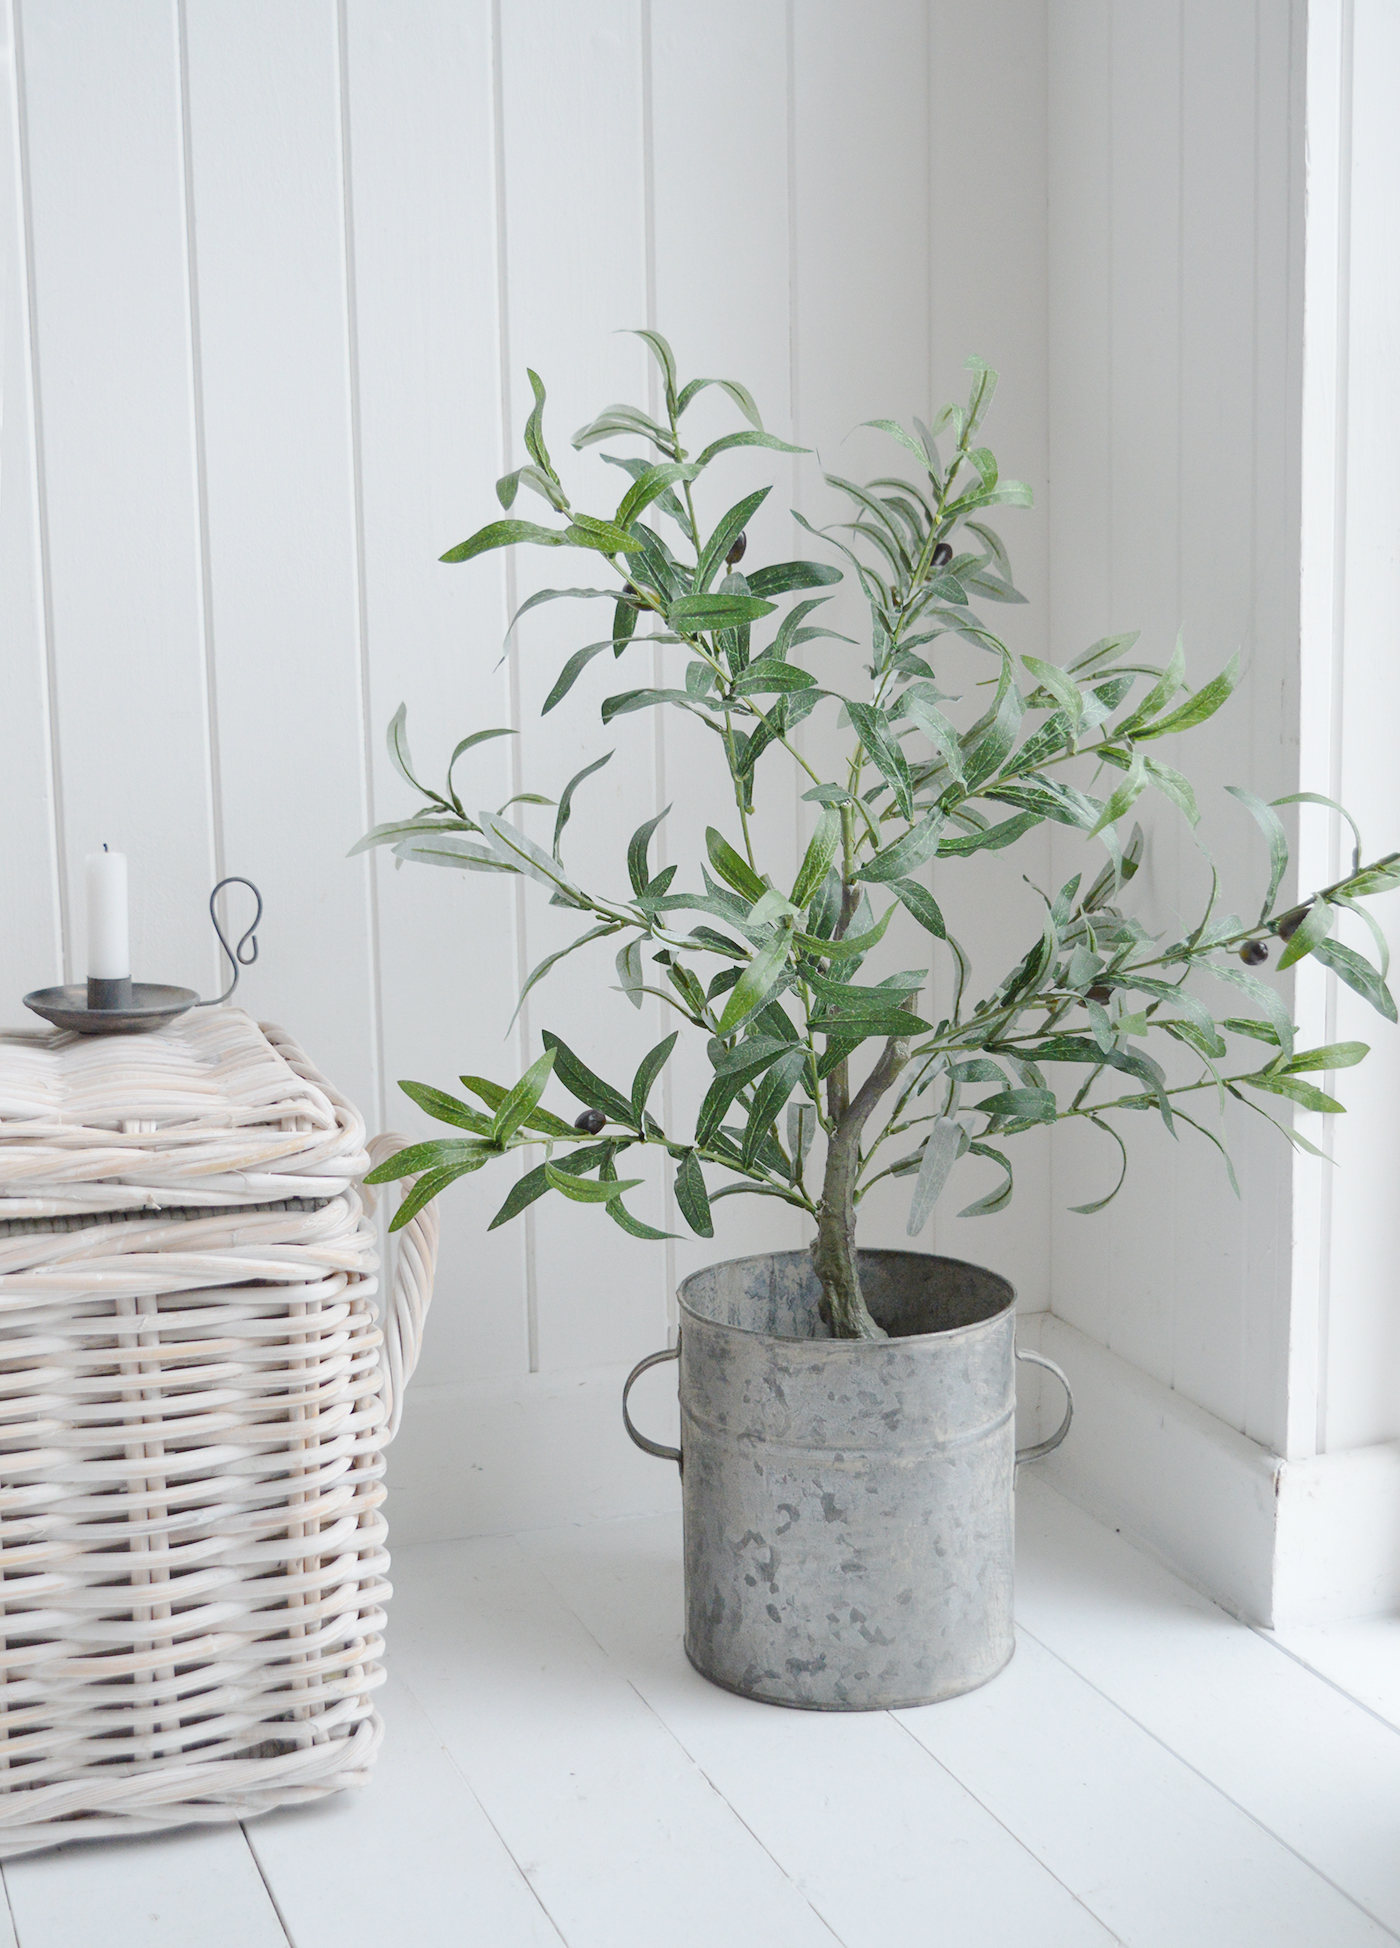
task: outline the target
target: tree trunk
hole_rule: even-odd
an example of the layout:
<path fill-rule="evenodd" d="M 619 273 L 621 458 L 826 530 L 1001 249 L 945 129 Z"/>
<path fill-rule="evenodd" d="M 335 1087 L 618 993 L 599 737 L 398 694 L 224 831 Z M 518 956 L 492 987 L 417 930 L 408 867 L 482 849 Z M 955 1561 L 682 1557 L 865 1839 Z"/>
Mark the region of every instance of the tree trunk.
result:
<path fill-rule="evenodd" d="M 813 1265 L 823 1289 L 822 1314 L 838 1338 L 877 1339 L 887 1336 L 871 1317 L 862 1295 L 857 1264 L 854 1196 L 860 1161 L 860 1140 L 866 1123 L 877 1102 L 888 1091 L 909 1059 L 909 1042 L 901 1038 L 889 1040 L 874 1069 L 847 1106 L 843 1062 L 840 1086 L 830 1092 L 831 1107 L 838 1120 L 829 1143 L 817 1233 L 811 1247 Z"/>

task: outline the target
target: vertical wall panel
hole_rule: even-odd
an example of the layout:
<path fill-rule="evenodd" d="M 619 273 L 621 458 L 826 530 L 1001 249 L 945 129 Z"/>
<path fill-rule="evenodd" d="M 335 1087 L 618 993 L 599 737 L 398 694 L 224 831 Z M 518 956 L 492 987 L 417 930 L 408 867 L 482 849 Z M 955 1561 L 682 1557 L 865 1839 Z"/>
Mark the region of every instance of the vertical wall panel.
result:
<path fill-rule="evenodd" d="M 1348 0 L 1318 0 L 1306 8 L 1305 111 L 1307 142 L 1304 188 L 1307 218 L 1302 270 L 1303 343 L 1300 430 L 1300 776 L 1325 780 L 1332 797 L 1341 789 L 1340 756 L 1344 666 L 1347 420 L 1352 8 Z M 1326 1450 L 1326 1367 L 1333 1170 L 1318 1171 L 1298 1155 L 1293 1172 L 1292 1292 L 1287 1375 L 1288 1419 L 1285 1454 L 1310 1457 Z M 1342 820 L 1317 811 L 1298 819 L 1295 855 L 1300 886 L 1327 884 L 1339 876 L 1342 856 Z M 1327 1042 L 1335 1017 L 1335 985 L 1314 956 L 1297 966 L 1294 983 L 1297 1014 L 1308 1040 Z M 1330 1149 L 1336 1125 L 1319 1117 L 1315 1141 Z"/>
<path fill-rule="evenodd" d="M 1067 663 L 1110 629 L 1123 627 L 1111 600 L 1112 417 L 1113 107 L 1110 0 L 1070 0 L 1056 11 L 1055 31 L 1048 40 L 1048 389 L 1050 483 L 1047 510 L 1052 641 L 1055 661 Z M 1051 1211 L 1055 1309 L 1100 1343 L 1109 1344 L 1119 1291 L 1106 1269 L 1110 1261 L 1101 1229 L 1111 1218 L 1074 1214 L 1068 1207 L 1102 1196 L 1112 1184 L 1116 1153 L 1099 1132 L 1057 1128 Z M 1084 868 L 1086 848 L 1058 833 L 1051 844 L 1057 883 Z"/>
<path fill-rule="evenodd" d="M 1112 134 L 1110 304 L 1112 343 L 1109 377 L 1110 443 L 1110 615 L 1103 628 L 1139 628 L 1148 659 L 1164 663 L 1181 621 L 1179 502 L 1182 434 L 1180 410 L 1182 86 L 1180 5 L 1141 8 L 1126 0 L 1115 0 L 1110 12 Z M 1111 1208 L 1101 1229 L 1086 1221 L 1075 1234 L 1112 1279 L 1114 1302 L 1107 1344 L 1156 1377 L 1170 1378 L 1179 1237 L 1175 1214 L 1175 1144 L 1145 1120 L 1133 1128 L 1134 1174 L 1156 1187 L 1157 1195 L 1132 1208 L 1135 1267 L 1131 1281 L 1122 1278 L 1122 1226 L 1128 1218 Z M 1146 801 L 1139 813 L 1149 834 L 1149 859 L 1134 906 L 1152 930 L 1169 924 L 1180 905 L 1181 824 L 1171 807 Z"/>
<path fill-rule="evenodd" d="M 383 730 L 400 703 L 407 703 L 410 746 L 419 776 L 440 790 L 450 752 L 467 733 L 511 721 L 508 673 L 495 668 L 506 621 L 500 558 L 459 568 L 437 559 L 470 529 L 502 444 L 491 8 L 445 0 L 407 16 L 392 0 L 350 0 L 346 42 L 362 468 L 364 614 L 375 818 L 405 817 L 420 802 L 388 762 Z M 395 1087 L 401 1077 L 454 1090 L 463 1071 L 514 1080 L 520 1041 L 504 1036 L 516 998 L 515 887 L 508 878 L 395 864 L 386 852 L 378 856 L 378 909 L 388 1123 L 423 1135 L 444 1133 Z M 524 1370 L 528 1360 L 523 1224 L 487 1232 L 513 1173 L 504 1165 L 463 1180 L 444 1201 L 436 1303 L 419 1382 L 467 1381 Z M 497 739 L 461 761 L 455 783 L 495 806 L 512 794 L 511 739 Z"/>
<path fill-rule="evenodd" d="M 1289 10 L 1182 4 L 1148 9 L 1087 1 L 1068 10 L 1051 42 L 1051 323 L 1052 475 L 1056 652 L 1062 658 L 1107 631 L 1141 627 L 1143 653 L 1163 662 L 1182 626 L 1192 687 L 1209 679 L 1238 648 L 1246 674 L 1228 708 L 1161 755 L 1195 780 L 1203 813 L 1198 837 L 1221 869 L 1221 910 L 1257 910 L 1268 863 L 1252 823 L 1222 790 L 1243 782 L 1269 797 L 1296 786 L 1296 458 L 1282 429 L 1297 417 L 1293 151 L 1296 147 Z M 1054 1230 L 1055 1308 L 1082 1329 L 1237 1427 L 1275 1445 L 1283 1439 L 1289 1155 L 1283 1138 L 1242 1110 L 1224 1119 L 1244 1197 L 1236 1202 L 1214 1152 L 1188 1128 L 1177 1143 L 1145 1118 L 1134 1121 L 1129 1183 L 1114 1207 L 1088 1220 L 1063 1209 L 1095 1193 L 1113 1159 L 1079 1132 L 1057 1152 Z M 1209 892 L 1209 871 L 1177 811 L 1151 794 L 1137 808 L 1148 837 L 1145 871 L 1128 903 L 1154 931 L 1192 924 Z M 1172 1075 L 1190 1081 L 1194 1065 L 1168 1059 Z M 1214 1104 L 1199 1097 L 1202 1121 L 1215 1128 Z"/>
<path fill-rule="evenodd" d="M 1255 631 L 1254 430 L 1257 402 L 1251 378 L 1254 352 L 1257 32 L 1251 9 L 1220 10 L 1207 0 L 1183 0 L 1180 48 L 1180 356 L 1178 524 L 1179 602 L 1192 683 L 1204 682 L 1238 650 L 1247 674 L 1228 708 L 1190 734 L 1166 742 L 1163 758 L 1202 780 L 1200 840 L 1222 867 L 1224 909 L 1257 913 L 1267 879 L 1267 849 L 1247 813 L 1221 790 L 1230 781 L 1272 797 L 1286 791 L 1296 759 L 1277 703 L 1278 645 L 1268 643 L 1261 667 Z M 1271 1160 L 1260 1156 L 1259 1138 L 1235 1117 L 1231 1134 L 1241 1165 L 1263 1163 L 1264 1179 L 1246 1169 L 1250 1206 L 1232 1197 L 1215 1151 L 1188 1130 L 1174 1157 L 1174 1209 L 1209 1214 L 1206 1223 L 1178 1228 L 1171 1299 L 1170 1380 L 1193 1400 L 1236 1426 L 1243 1421 L 1244 1296 L 1234 1268 L 1251 1262 L 1245 1213 L 1257 1197 L 1268 1198 L 1268 1163 L 1286 1180 L 1289 1165 L 1281 1140 Z M 1176 818 L 1179 908 L 1202 904 L 1209 880 Z M 1201 450 L 1241 455 L 1236 470 L 1222 469 L 1221 491 L 1201 492 Z M 1250 1283 L 1256 1290 L 1269 1280 L 1270 1265 L 1252 1263 Z M 1274 577 L 1288 571 L 1281 546 L 1268 568 Z"/>
<path fill-rule="evenodd" d="M 1026 606 L 977 604 L 984 621 L 1017 655 L 1050 653 L 1046 280 L 1047 10 L 1035 0 L 958 0 L 929 9 L 930 406 L 967 395 L 966 357 L 976 353 L 999 371 L 999 386 L 983 430 L 1005 476 L 1027 480 L 1034 494 L 1033 510 L 991 509 L 986 520 L 1007 546 Z M 997 1183 L 996 1166 L 966 1162 L 951 1179 L 924 1239 L 930 1248 L 989 1264 L 1014 1280 L 1022 1311 L 1044 1307 L 1051 1297 L 1047 1251 L 1052 1157 L 1050 1133 L 1038 1130 L 1015 1138 L 1007 1150 L 1017 1177 L 1012 1205 L 994 1217 L 959 1220 L 955 1212 Z M 950 927 L 973 957 L 973 998 L 994 989 L 1041 933 L 1044 907 L 1029 881 L 1053 892 L 1049 829 L 1040 829 L 1006 852 L 937 863 L 931 880 Z M 937 645 L 939 677 L 964 696 L 963 723 L 976 715 L 983 701 L 970 686 L 993 673 L 986 656 L 947 639 Z M 910 1184 L 890 1186 L 891 1243 L 904 1231 Z M 948 958 L 923 937 L 940 973 L 939 1014 L 950 993 Z M 995 64 L 985 58 L 989 44 L 999 49 Z"/>
<path fill-rule="evenodd" d="M 1342 311 L 1344 490 L 1341 632 L 1332 654 L 1340 660 L 1339 794 L 1360 821 L 1369 857 L 1400 848 L 1400 795 L 1394 751 L 1395 725 L 1400 722 L 1400 668 L 1395 651 L 1395 619 L 1400 610 L 1400 549 L 1396 513 L 1400 505 L 1400 377 L 1396 356 L 1396 321 L 1400 314 L 1400 229 L 1395 192 L 1400 173 L 1395 101 L 1400 79 L 1400 14 L 1381 0 L 1355 0 L 1350 83 L 1347 280 Z M 1320 1438 L 1327 1452 L 1400 1437 L 1400 1309 L 1396 1302 L 1400 1217 L 1395 1192 L 1398 1155 L 1395 1103 L 1400 1089 L 1400 1033 L 1348 990 L 1337 986 L 1333 1021 L 1336 1038 L 1365 1040 L 1374 1051 L 1365 1065 L 1338 1078 L 1350 1111 L 1331 1138 L 1337 1167 L 1331 1183 L 1330 1282 Z M 1371 903 L 1395 950 L 1400 948 L 1400 893 Z M 1374 960 L 1375 948 L 1363 926 L 1347 915 L 1339 928 L 1341 937 Z"/>
<path fill-rule="evenodd" d="M 227 869 L 257 880 L 267 901 L 260 962 L 245 981 L 248 1008 L 290 1025 L 319 1064 L 375 1119 L 379 1116 L 368 867 L 344 855 L 368 823 L 356 558 L 355 491 L 348 357 L 337 24 L 333 0 L 289 9 L 261 0 L 191 0 L 187 16 L 193 198 L 208 495 L 209 565 Z"/>
<path fill-rule="evenodd" d="M 1300 576 L 1303 194 L 1305 104 L 1304 7 L 1256 8 L 1255 137 L 1252 488 L 1254 582 L 1251 672 L 1253 757 L 1266 779 L 1307 777 L 1301 746 L 1301 683 L 1293 674 L 1301 630 Z M 1243 1284 L 1243 1432 L 1281 1452 L 1287 1452 L 1289 1342 L 1299 1302 L 1289 1242 L 1300 1226 L 1294 1191 L 1305 1156 L 1284 1157 L 1272 1130 L 1251 1117 L 1244 1161 L 1255 1189 L 1242 1208 L 1253 1272 Z M 1300 978 L 1294 980 L 1295 1014 L 1304 1021 Z M 1261 856 L 1252 835 L 1251 872 L 1257 877 Z M 1311 1185 L 1327 1174 L 1312 1165 Z M 1285 880 L 1283 898 L 1291 898 L 1293 881 Z M 1276 773 L 1280 739 L 1286 757 Z M 1303 864 L 1295 851 L 1296 880 Z"/>
<path fill-rule="evenodd" d="M 57 864 L 57 832 L 52 760 L 28 300 L 29 288 L 17 86 L 10 7 L 0 8 L 0 590 L 0 829 L 9 834 L 0 889 L 6 920 L 0 931 L 0 986 L 12 1015 L 25 991 L 64 979 Z"/>
<path fill-rule="evenodd" d="M 787 37 L 785 0 L 719 0 L 700 9 L 685 0 L 651 0 L 655 308 L 657 325 L 672 341 L 684 377 L 705 374 L 736 378 L 750 387 L 769 430 L 791 440 Z M 698 886 L 706 823 L 718 822 L 737 840 L 718 741 L 687 715 L 666 712 L 664 796 L 677 802 L 658 838 L 661 858 L 680 862 L 680 884 Z M 816 470 L 807 456 L 794 463 L 774 452 L 742 450 L 715 465 L 696 495 L 702 527 L 710 529 L 736 499 L 771 480 L 773 491 L 750 525 L 747 566 L 810 552 L 788 511 Z M 737 1196 L 714 1205 L 715 1240 L 694 1239 L 671 1199 L 667 1226 L 679 1232 L 674 1261 L 679 1276 L 717 1258 L 802 1244 L 811 1230 L 804 1216 L 766 1198 Z M 780 885 L 790 885 L 797 867 L 799 818 L 805 844 L 812 808 L 797 802 L 808 781 L 782 750 L 772 750 L 757 770 L 753 827 L 758 865 Z M 712 1073 L 701 1038 L 683 1032 L 672 1063 L 671 1096 L 675 1126 L 688 1130 Z M 715 389 L 700 395 L 683 423 L 689 451 L 743 423 L 732 403 Z M 677 652 L 660 651 L 664 679 L 680 681 Z M 722 962 L 701 962 L 709 978 Z M 714 787 L 707 799 L 698 788 L 703 780 Z"/>
<path fill-rule="evenodd" d="M 502 86 L 508 290 L 511 466 L 526 460 L 521 434 L 530 403 L 526 367 L 538 371 L 549 390 L 544 434 L 576 503 L 588 512 L 612 514 L 626 486 L 626 475 L 568 447 L 573 431 L 613 400 L 647 401 L 647 354 L 640 340 L 619 334 L 646 321 L 647 296 L 641 17 L 637 0 L 610 0 L 586 10 L 561 10 L 538 0 L 512 0 L 502 9 Z M 519 701 L 521 787 L 556 799 L 571 775 L 608 748 L 611 763 L 581 786 L 562 856 L 586 884 L 622 894 L 629 834 L 657 811 L 656 728 L 648 711 L 619 717 L 602 735 L 597 714 L 604 696 L 650 681 L 650 651 L 638 644 L 618 663 L 609 654 L 594 660 L 561 708 L 542 719 L 540 709 L 569 653 L 611 633 L 612 606 L 601 602 L 548 604 L 521 623 L 513 650 Z M 599 1363 L 663 1341 L 666 1313 L 664 1253 L 629 1238 L 605 1218 L 552 1195 L 535 1209 L 536 1356 L 542 1370 Z M 557 1031 L 585 1062 L 625 1088 L 641 1056 L 669 1030 L 655 1001 L 636 1011 L 616 989 L 613 941 L 584 947 L 569 971 L 546 979 L 525 1004 L 531 1051 L 538 1052 L 540 1029 Z M 618 587 L 618 577 L 600 555 L 520 548 L 515 565 L 517 600 L 544 586 Z M 524 898 L 525 964 L 531 967 L 588 929 L 588 916 L 550 907 L 542 889 L 531 885 Z M 628 1201 L 639 1217 L 656 1226 L 665 1214 L 658 1171 Z M 554 812 L 523 806 L 515 814 L 532 838 L 549 845 Z M 479 469 L 467 528 L 500 512 Z"/>
<path fill-rule="evenodd" d="M 930 135 L 929 403 L 936 406 L 966 385 L 965 358 L 977 353 L 1001 374 L 986 430 L 1006 473 L 1033 485 L 1035 508 L 996 511 L 1028 607 L 985 605 L 987 617 L 1017 651 L 1043 652 L 1048 644 L 1047 373 L 1047 64 L 1050 36 L 1043 0 L 948 0 L 930 9 Z M 989 124 L 998 131 L 995 143 L 981 139 Z M 989 45 L 998 49 L 995 64 L 986 60 Z"/>
<path fill-rule="evenodd" d="M 1054 656 L 1066 663 L 1103 633 L 1110 607 L 1109 545 L 1112 484 L 1110 460 L 1112 104 L 1109 0 L 1063 0 L 1047 43 L 1049 114 L 1048 169 L 1053 191 L 1048 201 L 1048 397 L 1051 481 L 1047 513 Z"/>
<path fill-rule="evenodd" d="M 905 416 L 922 410 L 928 392 L 929 243 L 928 12 L 917 0 L 894 0 L 866 14 L 857 34 L 839 0 L 820 0 L 793 8 L 794 45 L 796 266 L 795 391 L 800 439 L 816 448 L 827 468 L 858 476 L 868 460 L 882 465 L 892 451 L 880 436 L 851 430 L 874 415 Z"/>
<path fill-rule="evenodd" d="M 39 341 L 39 398 L 68 882 L 73 921 L 69 971 L 85 974 L 82 856 L 105 841 L 131 856 L 133 973 L 209 989 L 217 969 L 204 906 L 215 866 L 204 661 L 190 351 L 178 33 L 171 0 L 139 0 L 118 10 L 47 0 L 20 8 L 33 230 L 33 306 Z"/>
<path fill-rule="evenodd" d="M 1192 681 L 1202 682 L 1238 651 L 1244 675 L 1227 708 L 1162 754 L 1201 779 L 1199 839 L 1221 871 L 1221 907 L 1255 917 L 1267 882 L 1267 848 L 1248 814 L 1225 794 L 1225 784 L 1244 784 L 1269 799 L 1300 783 L 1297 729 L 1297 471 L 1285 430 L 1298 418 L 1297 374 L 1290 362 L 1298 303 L 1289 251 L 1295 194 L 1288 132 L 1294 128 L 1288 8 L 1222 10 L 1193 1 L 1184 8 L 1182 38 L 1181 603 Z M 1243 1195 L 1232 1196 L 1216 1155 L 1199 1139 L 1181 1145 L 1176 1161 L 1176 1210 L 1197 1215 L 1181 1232 L 1173 1315 L 1172 1382 L 1198 1403 L 1268 1442 L 1282 1437 L 1282 1363 L 1289 1303 L 1287 1242 L 1291 1159 L 1285 1141 L 1259 1117 L 1232 1107 L 1224 1121 Z M 1207 875 L 1178 824 L 1183 908 L 1204 899 Z M 1240 456 L 1232 466 L 1203 465 L 1203 451 Z"/>
<path fill-rule="evenodd" d="M 851 519 L 850 503 L 823 484 L 818 468 L 858 481 L 899 469 L 904 451 L 860 423 L 874 417 L 925 416 L 929 398 L 930 264 L 929 22 L 927 9 L 910 0 L 866 12 L 855 35 L 846 8 L 823 2 L 791 8 L 793 60 L 794 360 L 794 436 L 816 454 L 799 478 L 799 505 L 816 526 Z M 866 695 L 871 619 L 858 586 L 850 575 L 824 615 L 858 645 L 814 644 L 810 666 L 835 692 Z M 870 968 L 872 975 L 932 964 L 935 983 L 941 974 L 927 936 L 899 915 Z M 888 1179 L 861 1205 L 862 1242 L 875 1246 L 902 1240 L 908 1202 Z M 826 706 L 803 725 L 800 740 L 820 776 L 840 777 L 850 739 Z M 875 1045 L 867 1045 L 852 1062 L 855 1080 L 867 1069 Z"/>

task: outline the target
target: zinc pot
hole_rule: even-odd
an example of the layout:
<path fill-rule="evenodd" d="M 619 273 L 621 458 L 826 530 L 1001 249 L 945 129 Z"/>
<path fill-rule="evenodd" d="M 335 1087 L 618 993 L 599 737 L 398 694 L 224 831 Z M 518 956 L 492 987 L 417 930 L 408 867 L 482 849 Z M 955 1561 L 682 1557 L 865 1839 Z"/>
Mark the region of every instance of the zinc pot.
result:
<path fill-rule="evenodd" d="M 681 1283 L 679 1345 L 641 1361 L 623 1388 L 623 1421 L 639 1447 L 680 1464 L 683 1488 L 687 1656 L 705 1678 L 752 1699 L 810 1709 L 875 1710 L 936 1702 L 984 1684 L 1013 1653 L 1013 1492 L 1016 1463 L 1047 1453 L 1065 1437 L 1072 1414 L 1068 1383 L 1053 1362 L 1014 1346 L 1014 1288 L 996 1273 L 953 1259 L 902 1251 L 859 1252 L 859 1274 L 869 1311 L 890 1337 L 875 1341 L 836 1340 L 819 1316 L 820 1286 L 805 1251 L 743 1257 L 704 1269 Z M 1014 1358 L 1045 1366 L 1066 1387 L 1066 1413 L 1053 1438 L 1018 1453 L 1014 1446 Z M 642 1370 L 678 1358 L 682 1448 L 666 1448 L 639 1435 L 628 1412 L 628 1393 Z"/>

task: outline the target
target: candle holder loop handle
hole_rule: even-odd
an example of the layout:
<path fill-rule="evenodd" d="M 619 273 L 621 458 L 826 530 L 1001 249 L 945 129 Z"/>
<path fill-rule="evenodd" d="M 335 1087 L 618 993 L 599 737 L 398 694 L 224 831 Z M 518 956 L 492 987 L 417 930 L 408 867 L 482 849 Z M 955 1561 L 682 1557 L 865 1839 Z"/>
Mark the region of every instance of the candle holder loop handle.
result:
<path fill-rule="evenodd" d="M 232 969 L 232 978 L 226 990 L 219 996 L 197 1002 L 198 1008 L 219 1005 L 229 1000 L 237 987 L 242 968 L 253 965 L 257 961 L 259 948 L 256 933 L 263 914 L 263 901 L 260 891 L 252 881 L 242 876 L 229 876 L 219 881 L 211 893 L 209 903 L 210 916 L 216 935 Z M 253 920 L 238 941 L 236 949 L 231 947 L 220 924 L 216 904 L 219 893 L 231 884 L 243 884 L 252 892 L 257 904 Z"/>

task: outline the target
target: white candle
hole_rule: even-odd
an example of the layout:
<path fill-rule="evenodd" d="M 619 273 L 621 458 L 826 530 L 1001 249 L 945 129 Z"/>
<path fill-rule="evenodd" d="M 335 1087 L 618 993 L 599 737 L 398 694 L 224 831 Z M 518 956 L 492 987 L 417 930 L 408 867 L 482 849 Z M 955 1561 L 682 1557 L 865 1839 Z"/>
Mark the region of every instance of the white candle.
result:
<path fill-rule="evenodd" d="M 88 973 L 90 978 L 113 980 L 128 978 L 131 973 L 129 939 L 127 858 L 123 853 L 109 851 L 105 848 L 86 857 L 86 880 L 88 935 Z"/>

